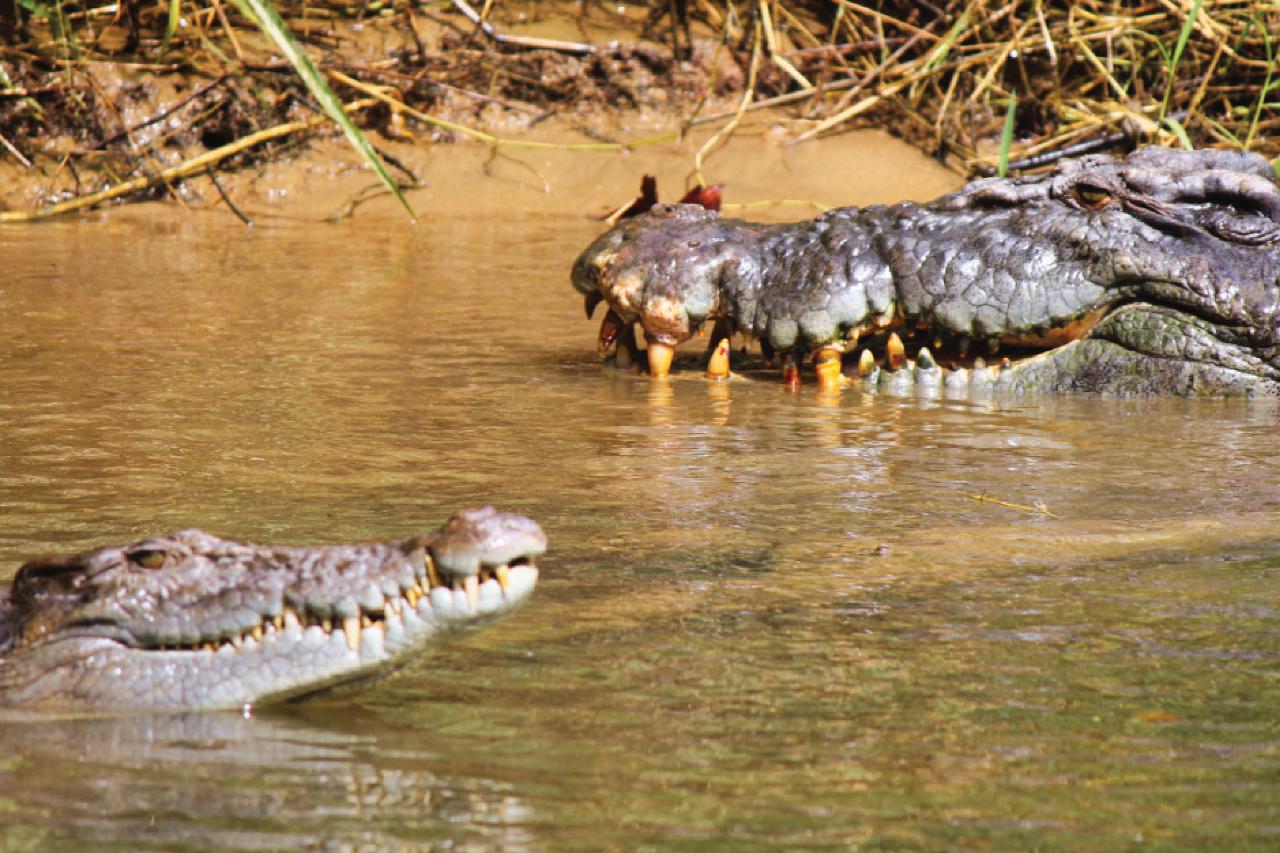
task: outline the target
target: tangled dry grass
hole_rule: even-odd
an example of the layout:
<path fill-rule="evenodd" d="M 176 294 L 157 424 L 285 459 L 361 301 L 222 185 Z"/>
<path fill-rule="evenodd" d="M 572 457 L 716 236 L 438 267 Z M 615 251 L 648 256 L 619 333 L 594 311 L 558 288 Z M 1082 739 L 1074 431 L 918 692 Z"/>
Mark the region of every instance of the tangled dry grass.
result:
<path fill-rule="evenodd" d="M 410 133 L 495 139 L 480 127 L 498 122 L 516 133 L 552 114 L 575 115 L 596 109 L 670 111 L 684 123 L 728 124 L 740 110 L 787 107 L 797 141 L 859 125 L 886 126 L 969 174 L 1034 167 L 1063 154 L 1146 142 L 1237 147 L 1280 156 L 1280 4 L 1255 0 L 1043 3 L 1038 0 L 964 0 L 872 3 L 847 0 L 662 0 L 626 12 L 588 0 L 566 3 L 491 0 L 478 8 L 463 0 L 288 0 L 277 7 L 342 99 L 387 136 Z M 39 176 L 75 175 L 74 187 L 44 201 L 161 194 L 188 176 L 285 155 L 323 122 L 313 96 L 248 18 L 221 0 L 53 0 L 0 0 L 0 156 Z M 521 33 L 558 15 L 570 37 L 553 39 Z M 592 35 L 601 20 L 626 36 L 607 40 Z"/>

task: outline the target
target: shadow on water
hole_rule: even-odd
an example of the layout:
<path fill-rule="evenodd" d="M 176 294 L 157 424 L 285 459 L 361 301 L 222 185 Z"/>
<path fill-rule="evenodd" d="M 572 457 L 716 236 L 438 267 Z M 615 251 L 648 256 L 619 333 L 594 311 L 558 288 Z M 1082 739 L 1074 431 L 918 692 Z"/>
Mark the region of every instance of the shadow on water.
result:
<path fill-rule="evenodd" d="M 1064 399 L 981 404 L 785 391 L 773 381 L 712 385 L 685 374 L 663 384 L 601 368 L 566 269 L 600 223 L 566 211 L 499 215 L 461 209 L 428 215 L 417 229 L 372 217 L 322 230 L 268 220 L 249 233 L 203 218 L 130 212 L 0 234 L 0 559 L 6 579 L 21 560 L 196 525 L 239 539 L 296 543 L 388 538 L 435 526 L 457 507 L 489 502 L 537 517 L 551 538 L 541 583 L 530 605 L 497 624 L 427 649 L 394 677 L 309 703 L 236 715 L 0 724 L 0 847 L 597 849 L 994 848 L 1119 849 L 1142 843 L 1209 849 L 1275 846 L 1280 827 L 1276 795 L 1280 572 L 1280 471 L 1274 451 L 1280 408 L 1264 402 Z"/>

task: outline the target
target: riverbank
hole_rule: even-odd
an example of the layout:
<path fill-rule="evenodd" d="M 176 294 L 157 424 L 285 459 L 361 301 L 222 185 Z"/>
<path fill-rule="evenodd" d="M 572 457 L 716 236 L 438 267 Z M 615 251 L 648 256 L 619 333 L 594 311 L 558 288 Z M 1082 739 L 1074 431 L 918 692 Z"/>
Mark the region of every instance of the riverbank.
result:
<path fill-rule="evenodd" d="M 854 4 L 676 4 L 676 12 L 664 7 L 494 3 L 478 11 L 462 0 L 431 3 L 280 5 L 286 22 L 403 186 L 421 186 L 425 177 L 408 164 L 418 150 L 463 140 L 484 145 L 497 162 L 522 148 L 558 144 L 573 152 L 617 154 L 692 134 L 686 183 L 722 180 L 700 168 L 749 111 L 771 109 L 771 139 L 803 149 L 811 140 L 865 126 L 888 129 L 963 176 L 1042 166 L 1058 156 L 1148 143 L 1251 148 L 1274 158 L 1280 155 L 1280 43 L 1280 10 L 1266 5 L 1151 4 L 1118 17 L 1103 3 L 1080 3 L 1058 11 L 1033 4 L 953 4 L 945 9 L 874 10 Z M 230 6 L 172 6 L 173 16 L 128 3 L 66 7 L 57 21 L 23 9 L 21 19 L 0 17 L 0 207 L 18 219 L 124 200 L 171 198 L 182 204 L 224 203 L 234 210 L 243 186 L 281 163 L 297 162 L 311 176 L 349 166 L 325 141 L 342 138 L 276 46 Z"/>

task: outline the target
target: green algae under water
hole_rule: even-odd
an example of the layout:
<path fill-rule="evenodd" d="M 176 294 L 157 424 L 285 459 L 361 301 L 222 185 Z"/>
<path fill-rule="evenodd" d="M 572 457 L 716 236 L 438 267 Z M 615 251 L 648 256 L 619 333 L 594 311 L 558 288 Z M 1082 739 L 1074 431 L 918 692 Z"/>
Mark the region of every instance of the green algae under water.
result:
<path fill-rule="evenodd" d="M 394 677 L 296 705 L 232 714 L 0 724 L 0 847 L 612 849 L 1274 848 L 1280 844 L 1280 470 L 1274 449 L 1280 410 L 1265 402 L 1066 399 L 979 405 L 786 391 L 771 383 L 713 386 L 689 376 L 658 384 L 598 367 L 593 332 L 566 280 L 568 262 L 599 226 L 578 216 L 489 217 L 429 216 L 418 230 L 371 221 L 335 227 L 323 248 L 305 228 L 278 223 L 248 233 L 201 218 L 166 227 L 107 217 L 0 234 L 6 270 L 0 306 L 0 577 L 36 553 L 73 550 L 193 524 L 254 541 L 319 542 L 400 535 L 439 523 L 454 507 L 489 502 L 538 517 L 552 541 L 535 601 L 503 622 L 428 650 Z"/>

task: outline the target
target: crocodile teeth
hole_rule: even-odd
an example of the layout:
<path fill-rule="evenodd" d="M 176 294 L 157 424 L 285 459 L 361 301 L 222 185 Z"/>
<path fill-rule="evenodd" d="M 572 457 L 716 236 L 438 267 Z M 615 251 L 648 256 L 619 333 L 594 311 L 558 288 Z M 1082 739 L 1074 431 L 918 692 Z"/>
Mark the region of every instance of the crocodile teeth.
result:
<path fill-rule="evenodd" d="M 420 594 L 415 586 L 404 591 L 403 596 L 411 608 L 416 608 Z"/>
<path fill-rule="evenodd" d="M 897 333 L 891 333 L 886 343 L 886 355 L 887 365 L 890 369 L 895 370 L 899 369 L 905 365 L 905 348 L 903 342 Z"/>
<path fill-rule="evenodd" d="M 473 610 L 477 609 L 479 596 L 479 581 L 477 575 L 467 575 L 463 581 L 464 588 L 469 606 Z"/>
<path fill-rule="evenodd" d="M 598 335 L 598 350 L 601 355 L 605 355 L 615 343 L 624 329 L 625 325 L 621 317 L 611 309 L 607 312 L 602 321 Z"/>
<path fill-rule="evenodd" d="M 286 628 L 301 628 L 301 620 L 298 613 L 291 607 L 286 607 L 283 612 L 282 625 Z"/>
<path fill-rule="evenodd" d="M 841 365 L 841 351 L 834 348 L 824 348 L 817 354 L 816 373 L 819 389 L 823 391 L 835 391 L 840 389 Z"/>
<path fill-rule="evenodd" d="M 793 355 L 789 354 L 784 359 L 782 374 L 785 387 L 789 390 L 793 391 L 798 390 L 801 384 L 801 377 Z"/>
<path fill-rule="evenodd" d="M 869 349 L 864 348 L 860 354 L 858 364 L 858 372 L 860 377 L 865 378 L 871 375 L 876 366 L 875 359 L 872 353 Z"/>
<path fill-rule="evenodd" d="M 706 374 L 708 378 L 717 379 L 727 378 L 730 373 L 730 361 L 729 357 L 730 343 L 728 338 L 722 338 L 717 344 L 708 362 Z"/>
<path fill-rule="evenodd" d="M 426 570 L 429 588 L 444 586 L 444 583 L 434 562 L 429 553 L 425 559 Z"/>
<path fill-rule="evenodd" d="M 361 637 L 361 621 L 359 616 L 354 616 L 350 617 L 345 617 L 342 621 L 342 628 L 348 647 L 355 652 L 359 652 Z"/>
<path fill-rule="evenodd" d="M 509 569 L 507 565 L 503 564 L 494 569 L 494 576 L 503 591 L 505 595 L 508 591 L 510 582 L 509 575 Z"/>
<path fill-rule="evenodd" d="M 651 341 L 648 345 L 647 352 L 650 374 L 656 378 L 668 377 L 674 353 L 674 347 L 666 344 Z"/>

